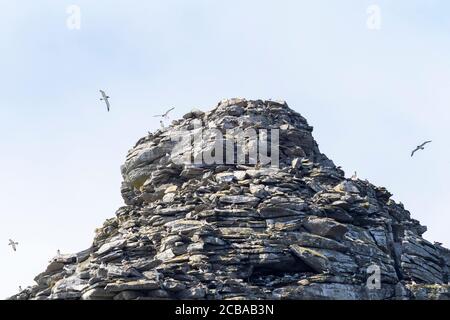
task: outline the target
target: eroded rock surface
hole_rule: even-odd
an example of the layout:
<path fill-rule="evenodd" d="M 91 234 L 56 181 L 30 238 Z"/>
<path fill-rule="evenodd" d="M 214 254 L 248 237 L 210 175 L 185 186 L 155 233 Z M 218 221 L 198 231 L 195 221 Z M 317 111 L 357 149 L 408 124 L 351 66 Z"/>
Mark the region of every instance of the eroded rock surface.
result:
<path fill-rule="evenodd" d="M 55 257 L 46 270 L 35 278 L 37 284 L 10 299 L 314 299 L 446 299 L 450 297 L 449 282 L 450 251 L 438 244 L 432 244 L 421 237 L 426 228 L 412 218 L 402 205 L 394 202 L 389 192 L 366 181 L 346 179 L 343 171 L 321 152 L 312 136 L 312 128 L 302 116 L 292 110 L 284 102 L 233 99 L 221 101 L 211 112 L 192 111 L 168 127 L 142 138 L 129 152 L 122 170 L 124 180 L 121 189 L 126 204 L 97 231 L 92 247 L 80 253 Z M 241 164 L 205 165 L 180 164 L 172 138 L 179 130 L 195 130 L 195 121 L 201 121 L 205 127 L 221 129 L 280 129 L 280 166 L 275 168 Z M 382 286 L 374 289 L 366 285 L 370 275 L 368 267 L 379 266 Z M 184 150 L 192 149 L 194 157 L 212 146 L 205 138 L 200 148 L 183 145 Z"/>

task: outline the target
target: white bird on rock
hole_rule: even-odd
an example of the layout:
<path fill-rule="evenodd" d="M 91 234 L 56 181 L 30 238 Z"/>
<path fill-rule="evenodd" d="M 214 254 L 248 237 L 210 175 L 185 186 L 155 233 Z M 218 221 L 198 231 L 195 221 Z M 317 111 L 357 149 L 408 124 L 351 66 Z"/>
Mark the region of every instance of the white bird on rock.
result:
<path fill-rule="evenodd" d="M 19 243 L 14 241 L 11 239 L 9 239 L 9 244 L 7 245 L 10 245 L 14 251 L 17 251 L 17 247 Z"/>
<path fill-rule="evenodd" d="M 105 101 L 107 108 L 108 113 L 110 110 L 110 104 L 108 99 L 110 98 L 103 90 L 99 90 L 102 95 L 102 98 L 99 99 Z"/>
<path fill-rule="evenodd" d="M 426 148 L 424 148 L 426 144 L 433 142 L 431 141 L 427 141 L 425 142 L 420 145 L 416 147 L 417 148 L 413 150 L 411 154 L 411 157 L 413 157 L 416 152 L 420 150 L 424 150 Z"/>

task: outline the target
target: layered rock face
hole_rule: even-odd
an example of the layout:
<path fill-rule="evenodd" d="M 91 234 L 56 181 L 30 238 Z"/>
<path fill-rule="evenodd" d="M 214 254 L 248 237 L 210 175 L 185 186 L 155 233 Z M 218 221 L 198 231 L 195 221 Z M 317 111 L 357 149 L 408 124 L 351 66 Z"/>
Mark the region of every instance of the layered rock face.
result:
<path fill-rule="evenodd" d="M 80 253 L 56 256 L 45 271 L 36 277 L 37 285 L 17 294 L 14 299 L 303 299 L 450 299 L 449 281 L 450 251 L 437 244 L 430 243 L 421 237 L 427 228 L 412 218 L 403 205 L 395 203 L 386 189 L 356 178 L 346 179 L 342 170 L 320 152 L 307 121 L 283 102 L 232 99 L 222 101 L 210 112 L 193 111 L 171 125 L 141 139 L 129 153 L 121 171 L 124 179 L 121 190 L 126 205 L 118 210 L 115 217 L 108 220 L 97 231 L 92 247 Z M 267 130 L 271 145 L 277 146 L 269 132 L 279 130 L 279 165 L 251 164 L 250 157 L 243 163 L 206 164 L 180 161 L 181 153 L 190 154 L 192 160 L 204 151 L 210 152 L 214 143 L 210 134 L 205 132 L 200 144 L 190 143 L 190 138 L 179 144 L 172 137 L 199 133 L 204 128 L 214 128 L 222 132 L 225 139 L 230 139 L 229 132 L 238 129 Z"/>

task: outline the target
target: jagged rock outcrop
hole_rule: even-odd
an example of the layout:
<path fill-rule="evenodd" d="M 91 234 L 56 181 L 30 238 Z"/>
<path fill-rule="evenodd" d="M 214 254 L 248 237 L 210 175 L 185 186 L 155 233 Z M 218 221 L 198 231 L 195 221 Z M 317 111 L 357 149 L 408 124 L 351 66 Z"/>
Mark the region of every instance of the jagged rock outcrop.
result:
<path fill-rule="evenodd" d="M 282 102 L 231 99 L 223 101 L 210 112 L 193 111 L 171 125 L 141 139 L 129 152 L 122 170 L 124 180 L 121 189 L 126 204 L 97 231 L 92 247 L 80 253 L 56 256 L 44 272 L 36 277 L 36 286 L 26 289 L 11 299 L 324 299 L 450 299 L 449 281 L 450 251 L 437 244 L 432 244 L 421 237 L 427 228 L 412 218 L 402 205 L 394 202 L 386 189 L 358 179 L 346 179 L 343 171 L 321 152 L 312 136 L 312 129 L 304 118 Z M 200 121 L 205 128 L 217 128 L 223 131 L 237 129 L 279 129 L 279 167 L 244 164 L 192 164 L 180 162 L 180 152 L 172 152 L 181 146 L 172 138 L 180 132 L 193 132 Z M 211 151 L 211 138 L 207 133 L 198 146 L 183 142 L 179 151 L 191 150 L 193 159 L 202 152 Z M 371 282 L 372 270 L 380 270 L 380 286 L 373 287 Z"/>

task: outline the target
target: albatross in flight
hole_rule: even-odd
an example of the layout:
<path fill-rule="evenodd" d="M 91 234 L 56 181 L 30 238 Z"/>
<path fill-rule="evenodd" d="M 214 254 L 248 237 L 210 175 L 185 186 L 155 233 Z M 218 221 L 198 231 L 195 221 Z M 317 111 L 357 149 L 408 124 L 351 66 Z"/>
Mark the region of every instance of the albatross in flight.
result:
<path fill-rule="evenodd" d="M 411 154 L 411 157 L 413 157 L 416 152 L 420 150 L 424 150 L 426 148 L 424 148 L 426 144 L 433 142 L 431 141 L 427 141 L 425 142 L 420 145 L 416 147 L 417 148 L 413 150 Z"/>
<path fill-rule="evenodd" d="M 14 251 L 17 251 L 17 247 L 19 243 L 14 241 L 11 239 L 9 239 L 9 244 L 7 245 L 10 245 Z"/>
<path fill-rule="evenodd" d="M 108 113 L 110 110 L 110 104 L 108 99 L 110 98 L 103 90 L 99 90 L 102 95 L 102 98 L 99 99 L 105 101 L 107 108 Z"/>
<path fill-rule="evenodd" d="M 155 115 L 154 117 L 157 117 L 168 118 L 168 115 L 172 110 L 176 109 L 174 107 L 168 110 L 163 114 L 159 115 Z"/>

